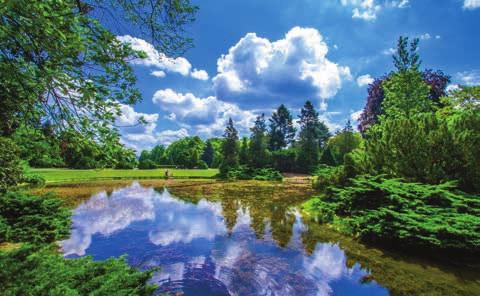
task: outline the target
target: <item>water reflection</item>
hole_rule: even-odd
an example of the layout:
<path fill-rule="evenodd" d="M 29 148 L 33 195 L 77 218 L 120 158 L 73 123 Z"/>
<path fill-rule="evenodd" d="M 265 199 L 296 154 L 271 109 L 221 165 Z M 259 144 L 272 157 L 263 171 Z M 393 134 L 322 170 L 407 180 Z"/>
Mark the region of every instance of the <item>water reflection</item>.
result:
<path fill-rule="evenodd" d="M 180 293 L 187 295 L 315 295 L 344 294 L 348 291 L 355 291 L 355 295 L 387 295 L 388 291 L 375 283 L 361 284 L 361 279 L 368 273 L 357 264 L 347 266 L 346 254 L 335 244 L 317 243 L 311 253 L 305 251 L 303 239 L 307 230 L 298 211 L 281 203 L 261 202 L 269 200 L 259 195 L 242 198 L 227 196 L 219 200 L 198 199 L 192 202 L 175 197 L 167 190 L 156 190 L 135 184 L 112 192 L 110 196 L 105 193 L 97 194 L 76 209 L 73 216 L 73 227 L 71 237 L 62 243 L 63 252 L 69 257 L 91 255 L 97 260 L 128 253 L 129 263 L 142 269 L 161 266 L 162 270 L 154 275 L 152 281 L 158 284 L 161 292 Z"/>

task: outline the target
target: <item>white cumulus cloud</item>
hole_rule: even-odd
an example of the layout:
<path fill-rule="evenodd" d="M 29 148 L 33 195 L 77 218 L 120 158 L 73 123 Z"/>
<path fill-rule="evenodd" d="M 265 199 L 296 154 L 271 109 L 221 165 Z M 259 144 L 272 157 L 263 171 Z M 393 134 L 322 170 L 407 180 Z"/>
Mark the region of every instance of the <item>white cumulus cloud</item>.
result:
<path fill-rule="evenodd" d="M 329 60 L 326 56 L 329 48 L 318 30 L 311 28 L 294 27 L 281 39 L 273 42 L 265 38 L 260 37 L 255 33 L 248 33 L 229 49 L 228 53 L 220 57 L 217 62 L 217 68 L 218 74 L 213 78 L 214 88 L 219 99 L 245 103 L 245 98 L 256 101 L 260 98 L 264 100 L 272 99 L 276 101 L 280 98 L 284 100 L 296 100 L 303 103 L 304 100 L 314 98 L 323 100 L 333 97 L 342 86 L 342 80 L 351 79 L 349 67 L 339 65 Z"/>
<path fill-rule="evenodd" d="M 349 7 L 352 9 L 352 18 L 361 19 L 367 21 L 374 21 L 377 17 L 378 13 L 385 8 L 405 8 L 409 6 L 409 0 L 389 0 L 385 1 L 373 0 L 341 0 L 340 2 L 342 6 Z"/>
<path fill-rule="evenodd" d="M 187 59 L 183 57 L 171 58 L 162 53 L 158 52 L 153 45 L 142 39 L 130 36 L 131 35 L 124 35 L 122 36 L 117 36 L 118 40 L 124 43 L 128 43 L 135 50 L 143 51 L 146 55 L 146 58 L 142 59 L 135 59 L 131 62 L 134 64 L 150 67 L 155 67 L 170 72 L 178 73 L 184 76 L 188 76 L 190 75 L 194 78 L 204 80 L 205 74 L 208 75 L 204 70 L 198 70 L 194 69 L 192 73 L 192 65 Z M 150 74 L 159 77 L 164 77 L 160 73 L 161 71 L 155 71 Z M 157 72 L 158 76 L 153 73 Z"/>
<path fill-rule="evenodd" d="M 209 75 L 208 74 L 205 70 L 201 70 L 193 69 L 192 74 L 191 72 L 191 77 L 200 80 L 207 80 L 209 79 Z"/>
<path fill-rule="evenodd" d="M 463 8 L 465 9 L 472 10 L 478 8 L 480 8 L 480 0 L 464 0 Z"/>
<path fill-rule="evenodd" d="M 219 100 L 214 96 L 209 96 L 204 98 L 198 97 L 191 93 L 178 93 L 171 89 L 163 89 L 156 92 L 151 100 L 165 111 L 169 113 L 169 118 L 177 121 L 177 123 L 185 127 L 194 129 L 197 134 L 207 136 L 218 135 L 222 133 L 226 125 L 227 119 L 232 118 L 237 128 L 241 132 L 246 132 L 251 125 L 255 118 L 255 114 L 251 111 L 242 110 L 235 104 L 226 102 Z"/>
<path fill-rule="evenodd" d="M 164 71 L 160 70 L 155 70 L 157 71 L 153 71 L 152 70 L 151 75 L 159 78 L 162 78 L 166 76 L 166 73 Z"/>
<path fill-rule="evenodd" d="M 456 74 L 456 79 L 460 81 L 460 85 L 461 84 L 469 86 L 479 85 L 480 83 L 480 70 L 471 70 L 473 71 L 468 71 L 460 72 Z"/>
<path fill-rule="evenodd" d="M 362 75 L 358 77 L 356 81 L 357 81 L 357 85 L 360 87 L 366 86 L 372 83 L 375 80 L 369 75 L 371 74 L 365 74 L 367 75 Z"/>

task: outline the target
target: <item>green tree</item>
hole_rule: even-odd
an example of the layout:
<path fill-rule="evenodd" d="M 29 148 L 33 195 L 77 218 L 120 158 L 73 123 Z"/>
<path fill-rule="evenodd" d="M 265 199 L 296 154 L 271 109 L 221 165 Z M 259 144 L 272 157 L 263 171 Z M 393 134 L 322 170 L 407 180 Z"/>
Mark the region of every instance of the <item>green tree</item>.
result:
<path fill-rule="evenodd" d="M 156 168 L 155 162 L 151 159 L 151 155 L 150 151 L 146 150 L 143 150 L 140 155 L 138 163 L 138 168 L 141 169 L 152 169 Z"/>
<path fill-rule="evenodd" d="M 205 162 L 208 167 L 212 167 L 213 161 L 214 161 L 215 151 L 212 143 L 209 139 L 208 141 L 207 139 L 205 148 L 203 152 L 202 157 L 201 159 Z"/>
<path fill-rule="evenodd" d="M 167 164 L 166 154 L 166 150 L 165 146 L 161 145 L 157 145 L 151 150 L 150 155 L 150 159 L 157 165 L 163 165 Z"/>
<path fill-rule="evenodd" d="M 251 130 L 252 133 L 250 137 L 249 146 L 249 155 L 250 165 L 255 168 L 262 168 L 268 165 L 270 156 L 268 149 L 268 141 L 266 133 L 266 124 L 264 114 L 257 117 Z"/>
<path fill-rule="evenodd" d="M 417 71 L 421 63 L 418 51 L 419 38 L 414 38 L 412 42 L 411 41 L 409 45 L 409 37 L 400 36 L 397 45 L 397 51 L 393 56 L 394 64 L 398 71 L 400 72 L 413 69 Z"/>
<path fill-rule="evenodd" d="M 242 137 L 241 145 L 239 155 L 239 162 L 241 165 L 245 165 L 249 164 L 249 147 L 248 138 L 246 137 Z"/>
<path fill-rule="evenodd" d="M 380 116 L 380 122 L 383 117 L 394 117 L 405 116 L 407 117 L 414 114 L 425 112 L 432 112 L 434 108 L 433 102 L 429 99 L 430 91 L 430 87 L 424 81 L 420 72 L 416 68 L 402 71 L 396 73 L 383 82 L 382 86 L 385 94 L 384 100 L 382 103 L 382 108 L 385 114 Z"/>
<path fill-rule="evenodd" d="M 200 166 L 204 167 L 204 163 L 201 159 L 205 144 L 203 142 L 197 135 L 193 137 L 186 137 L 182 139 L 175 141 L 168 146 L 166 150 L 166 156 L 169 161 L 169 163 L 175 165 L 187 168 L 195 168 Z"/>
<path fill-rule="evenodd" d="M 19 153 L 18 148 L 13 141 L 7 138 L 0 137 L 0 194 L 6 191 L 7 189 L 16 185 L 22 180 L 22 169 L 20 165 Z"/>
<path fill-rule="evenodd" d="M 336 165 L 340 165 L 344 163 L 344 158 L 346 154 L 350 152 L 359 147 L 362 139 L 360 134 L 354 132 L 352 127 L 350 121 L 348 120 L 344 128 L 338 132 L 335 136 L 331 137 L 328 141 L 327 147 L 324 153 L 328 150 L 332 157 Z M 325 163 L 323 159 L 323 154 L 321 163 Z"/>
<path fill-rule="evenodd" d="M 269 148 L 272 152 L 286 147 L 294 141 L 296 130 L 293 125 L 292 118 L 291 114 L 285 106 L 282 103 L 278 108 L 272 115 L 270 119 L 269 130 L 268 137 L 269 135 Z"/>
<path fill-rule="evenodd" d="M 130 59 L 145 57 L 145 53 L 132 50 L 130 46 L 119 41 L 116 35 L 105 28 L 93 15 L 103 15 L 100 10 L 116 9 L 121 8 L 123 14 L 117 14 L 140 28 L 160 52 L 170 55 L 181 52 L 189 46 L 191 40 L 183 37 L 183 26 L 192 21 L 197 9 L 191 5 L 189 0 L 173 1 L 114 0 L 85 1 L 77 0 L 58 1 L 54 0 L 36 1 L 19 0 L 3 2 L 0 6 L 0 48 L 0 118 L 0 135 L 11 136 L 20 125 L 50 121 L 55 131 L 74 130 L 91 139 L 100 138 L 113 131 L 112 124 L 120 112 L 120 104 L 133 104 L 139 100 L 140 95 L 135 85 L 135 76 L 129 64 Z"/>
<path fill-rule="evenodd" d="M 339 161 L 338 163 L 333 155 L 333 154 L 332 150 L 330 146 L 327 146 L 323 151 L 319 162 L 322 164 L 324 164 L 330 166 L 334 166 L 339 164 Z"/>
<path fill-rule="evenodd" d="M 229 170 L 238 167 L 239 161 L 239 150 L 237 142 L 238 140 L 238 133 L 234 126 L 231 118 L 229 118 L 224 134 L 224 138 L 222 148 L 223 160 L 220 166 L 220 174 L 226 176 Z"/>
<path fill-rule="evenodd" d="M 300 124 L 301 128 L 299 136 L 298 150 L 298 157 L 297 162 L 299 169 L 304 172 L 309 172 L 318 164 L 319 158 L 320 148 L 323 148 L 329 136 L 328 128 L 326 127 L 324 123 L 319 121 L 318 114 L 310 101 L 307 101 L 301 110 L 300 119 Z"/>
<path fill-rule="evenodd" d="M 223 143 L 223 139 L 221 138 L 211 138 L 207 140 L 212 144 L 212 145 L 214 149 L 214 154 L 213 161 L 211 165 L 212 168 L 218 168 L 222 162 L 223 160 L 222 147 Z"/>
<path fill-rule="evenodd" d="M 12 139 L 20 149 L 20 155 L 21 159 L 26 160 L 31 167 L 41 167 L 45 168 L 50 167 L 63 167 L 65 164 L 61 156 L 60 146 L 57 138 L 49 133 L 49 129 L 48 126 L 33 127 L 31 126 L 21 125 L 12 136 Z"/>

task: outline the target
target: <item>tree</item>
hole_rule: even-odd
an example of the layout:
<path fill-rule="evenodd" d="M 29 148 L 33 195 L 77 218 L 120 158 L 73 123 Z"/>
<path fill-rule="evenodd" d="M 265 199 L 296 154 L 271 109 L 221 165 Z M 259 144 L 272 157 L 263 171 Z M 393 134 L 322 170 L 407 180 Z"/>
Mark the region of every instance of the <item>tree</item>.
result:
<path fill-rule="evenodd" d="M 166 150 L 166 156 L 170 163 L 171 164 L 187 168 L 196 168 L 205 166 L 204 162 L 201 160 L 201 156 L 203 153 L 205 145 L 201 139 L 197 136 L 192 137 L 186 137 L 182 139 L 175 141 L 170 144 Z"/>
<path fill-rule="evenodd" d="M 238 133 L 234 126 L 231 118 L 229 118 L 224 134 L 224 138 L 222 148 L 223 160 L 220 166 L 220 174 L 225 176 L 229 170 L 238 167 L 239 161 L 239 151 L 237 143 L 238 139 Z"/>
<path fill-rule="evenodd" d="M 206 164 L 208 167 L 212 167 L 212 166 L 214 159 L 214 153 L 215 153 L 213 145 L 211 141 L 210 140 L 206 140 L 206 145 L 201 158 Z"/>
<path fill-rule="evenodd" d="M 277 111 L 273 113 L 271 118 L 269 119 L 270 123 L 269 128 L 269 146 L 270 150 L 275 151 L 286 147 L 294 141 L 296 130 L 293 125 L 292 118 L 291 114 L 285 106 L 282 104 L 278 107 Z"/>
<path fill-rule="evenodd" d="M 344 159 L 345 155 L 358 148 L 362 139 L 359 133 L 355 133 L 351 125 L 350 120 L 348 120 L 344 128 L 338 132 L 335 136 L 331 137 L 328 141 L 327 147 L 324 152 L 322 156 L 321 163 L 328 164 L 327 161 L 331 162 L 330 157 L 332 158 L 335 165 L 339 165 L 344 164 Z M 330 155 L 326 155 L 327 151 Z"/>
<path fill-rule="evenodd" d="M 165 54 L 179 53 L 189 46 L 190 39 L 182 37 L 183 26 L 191 22 L 197 9 L 191 5 L 189 0 L 171 1 L 114 0 L 85 1 L 77 0 L 56 1 L 50 0 L 32 2 L 25 0 L 18 0 L 0 6 L 0 28 L 0 44 L 2 49 L 0 55 L 0 135 L 11 136 L 20 125 L 50 121 L 56 133 L 67 130 L 73 130 L 91 139 L 100 139 L 115 130 L 112 126 L 120 111 L 121 104 L 133 104 L 139 100 L 140 94 L 135 85 L 135 76 L 129 64 L 130 59 L 146 57 L 145 53 L 133 50 L 129 45 L 121 42 L 115 34 L 105 28 L 94 16 L 110 15 L 104 11 L 121 8 L 122 13 L 115 13 L 115 17 L 124 16 L 126 20 L 139 27 L 139 32 L 144 32 L 159 51 Z"/>
<path fill-rule="evenodd" d="M 408 70 L 418 70 L 421 63 L 420 58 L 417 51 L 418 50 L 419 38 L 414 38 L 410 44 L 408 43 L 409 37 L 400 36 L 397 45 L 397 52 L 393 56 L 394 64 L 398 71 L 400 72 Z M 410 45 L 410 48 L 407 47 Z"/>
<path fill-rule="evenodd" d="M 13 141 L 7 138 L 0 137 L 0 194 L 5 192 L 9 188 L 17 185 L 21 180 L 23 175 L 22 173 L 22 169 L 20 165 L 20 161 L 18 148 Z"/>
<path fill-rule="evenodd" d="M 250 138 L 249 147 L 249 157 L 251 166 L 255 168 L 262 168 L 266 166 L 269 162 L 269 155 L 267 147 L 268 145 L 266 133 L 266 124 L 264 114 L 257 117 L 251 130 L 252 133 Z"/>
<path fill-rule="evenodd" d="M 239 162 L 241 165 L 245 165 L 249 164 L 249 147 L 248 138 L 246 137 L 242 137 L 241 145 L 239 155 Z"/>
<path fill-rule="evenodd" d="M 62 158 L 58 139 L 50 134 L 47 126 L 34 127 L 22 125 L 16 131 L 11 138 L 19 148 L 20 152 L 20 159 L 28 161 L 29 166 L 46 168 L 53 167 L 64 167 L 65 165 L 64 161 Z"/>
<path fill-rule="evenodd" d="M 300 124 L 301 128 L 299 136 L 299 149 L 297 162 L 300 170 L 304 172 L 309 172 L 318 164 L 320 148 L 323 148 L 329 136 L 328 129 L 323 122 L 320 122 L 318 118 L 318 114 L 310 101 L 307 101 L 301 110 L 300 119 Z"/>
<path fill-rule="evenodd" d="M 403 116 L 407 117 L 416 114 L 426 112 L 432 112 L 434 109 L 433 103 L 429 98 L 430 88 L 423 80 L 420 72 L 416 68 L 397 72 L 383 82 L 382 86 L 384 90 L 385 96 L 382 104 L 382 108 L 384 113 L 382 116 L 394 117 Z"/>
<path fill-rule="evenodd" d="M 157 145 L 151 150 L 150 155 L 150 159 L 157 165 L 163 165 L 167 164 L 166 154 L 166 150 L 165 146 L 161 145 Z"/>
<path fill-rule="evenodd" d="M 389 80 L 396 72 L 392 72 L 387 75 L 375 79 L 368 87 L 368 92 L 367 101 L 359 120 L 358 128 L 360 132 L 365 133 L 369 127 L 378 122 L 378 117 L 384 113 L 382 105 L 385 97 L 383 86 L 385 81 Z M 397 72 L 408 71 L 413 70 L 414 72 L 419 70 L 420 62 L 417 51 L 418 41 L 414 41 L 408 50 L 408 38 L 401 37 L 398 44 L 396 53 L 394 56 L 394 64 L 398 71 Z M 421 74 L 423 82 L 430 87 L 428 97 L 433 104 L 433 106 L 442 107 L 442 103 L 440 102 L 440 98 L 446 95 L 446 88 L 450 81 L 450 77 L 441 71 L 434 71 L 426 68 Z"/>

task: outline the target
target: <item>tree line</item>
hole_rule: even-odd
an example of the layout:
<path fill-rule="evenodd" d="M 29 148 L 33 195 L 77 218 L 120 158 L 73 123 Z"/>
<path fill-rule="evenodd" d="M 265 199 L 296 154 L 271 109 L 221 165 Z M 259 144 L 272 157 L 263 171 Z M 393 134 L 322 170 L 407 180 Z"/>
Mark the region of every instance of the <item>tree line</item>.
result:
<path fill-rule="evenodd" d="M 171 166 L 186 168 L 220 168 L 221 174 L 225 175 L 229 170 L 238 168 L 242 166 L 254 169 L 270 168 L 283 172 L 294 172 L 311 173 L 319 164 L 332 165 L 342 164 L 344 155 L 357 147 L 361 140 L 361 134 L 354 132 L 349 120 L 345 127 L 333 135 L 324 123 L 319 119 L 319 115 L 311 102 L 307 101 L 300 111 L 299 120 L 299 131 L 297 132 L 291 112 L 282 104 L 275 110 L 267 121 L 264 114 L 258 116 L 250 130 L 250 136 L 240 138 L 231 117 L 228 121 L 223 138 L 211 138 L 204 141 L 197 136 L 181 138 L 167 146 L 157 145 L 151 150 L 145 150 L 141 152 L 138 167 L 144 169 Z"/>

